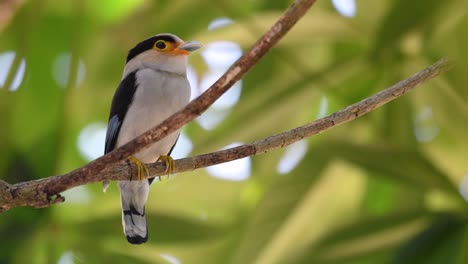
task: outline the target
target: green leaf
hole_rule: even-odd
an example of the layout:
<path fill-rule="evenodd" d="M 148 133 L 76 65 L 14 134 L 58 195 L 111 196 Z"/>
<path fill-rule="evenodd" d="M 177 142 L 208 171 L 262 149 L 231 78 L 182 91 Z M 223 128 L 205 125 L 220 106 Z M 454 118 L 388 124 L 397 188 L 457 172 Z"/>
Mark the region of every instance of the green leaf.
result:
<path fill-rule="evenodd" d="M 391 7 L 388 11 L 385 17 L 379 25 L 376 36 L 374 49 L 372 58 L 376 57 L 381 58 L 385 55 L 391 59 L 392 54 L 388 54 L 388 52 L 396 53 L 398 43 L 404 35 L 412 31 L 420 29 L 431 25 L 430 20 L 443 9 L 443 7 L 450 3 L 452 1 L 424 0 L 418 0 L 412 1 L 399 0 L 395 1 L 391 1 Z M 431 30 L 428 27 L 427 30 Z"/>
<path fill-rule="evenodd" d="M 381 176 L 386 176 L 406 184 L 411 184 L 414 188 L 431 189 L 440 189 L 452 194 L 458 194 L 457 189 L 449 179 L 448 175 L 446 175 L 429 160 L 421 151 L 410 148 L 404 148 L 396 145 L 372 144 L 357 144 L 341 141 L 332 141 L 329 145 L 330 148 L 336 151 L 336 156 L 345 159 L 373 172 L 379 172 Z"/>
<path fill-rule="evenodd" d="M 462 220 L 458 216 L 449 214 L 445 215 L 442 215 L 435 219 L 430 226 L 415 237 L 400 249 L 394 260 L 394 263 L 455 263 L 459 254 L 461 248 L 460 246 L 463 239 L 463 231 L 466 225 L 466 219 Z"/>
<path fill-rule="evenodd" d="M 300 226 L 292 223 L 295 221 L 299 221 L 301 216 L 310 215 L 306 205 L 316 186 L 317 182 L 321 177 L 323 171 L 327 165 L 331 154 L 324 145 L 318 144 L 310 147 L 304 159 L 305 162 L 301 162 L 293 171 L 290 175 L 281 178 L 277 178 L 275 182 L 270 184 L 264 195 L 253 212 L 248 217 L 239 235 L 235 250 L 229 263 L 251 263 L 261 261 L 258 259 L 270 258 L 271 252 L 278 248 L 284 249 L 285 244 L 281 244 L 282 238 L 289 239 L 288 230 L 301 228 L 304 222 Z M 321 156 L 316 154 L 321 152 Z"/>
<path fill-rule="evenodd" d="M 314 263 L 358 263 L 369 256 L 378 256 L 387 251 L 391 251 L 427 225 L 428 212 L 415 210 L 398 212 L 390 214 L 386 214 L 375 217 L 362 217 L 355 221 L 348 222 L 337 228 L 330 230 L 326 236 L 319 241 L 297 249 L 295 252 L 292 263 L 307 263 L 307 261 L 314 260 Z"/>

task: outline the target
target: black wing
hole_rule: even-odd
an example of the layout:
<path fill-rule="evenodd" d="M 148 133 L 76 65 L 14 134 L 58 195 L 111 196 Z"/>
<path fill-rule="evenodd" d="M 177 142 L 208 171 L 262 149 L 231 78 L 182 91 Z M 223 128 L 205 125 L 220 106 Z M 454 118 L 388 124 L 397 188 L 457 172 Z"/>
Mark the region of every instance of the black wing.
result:
<path fill-rule="evenodd" d="M 112 151 L 115 147 L 121 126 L 128 109 L 133 100 L 134 94 L 137 88 L 136 77 L 136 70 L 126 76 L 120 83 L 114 95 L 112 102 L 105 142 L 105 153 Z"/>

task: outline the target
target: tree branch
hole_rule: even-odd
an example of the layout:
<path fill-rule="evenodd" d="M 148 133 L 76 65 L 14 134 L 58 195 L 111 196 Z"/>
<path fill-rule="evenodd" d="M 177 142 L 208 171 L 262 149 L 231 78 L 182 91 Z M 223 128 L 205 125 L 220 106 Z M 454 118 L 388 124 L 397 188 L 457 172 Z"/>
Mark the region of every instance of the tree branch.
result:
<path fill-rule="evenodd" d="M 204 93 L 181 110 L 160 124 L 123 146 L 105 155 L 86 165 L 67 174 L 19 183 L 12 185 L 0 180 L 0 212 L 19 206 L 45 207 L 65 201 L 58 193 L 77 186 L 104 180 L 128 180 L 133 174 L 123 160 L 153 143 L 158 141 L 200 115 L 248 71 L 285 35 L 313 4 L 316 0 L 296 0 L 271 28 L 261 37 L 247 53 L 243 56 L 216 82 Z M 390 88 L 327 117 L 283 133 L 279 134 L 245 145 L 225 150 L 176 161 L 176 172 L 191 170 L 266 152 L 273 149 L 286 146 L 305 137 L 315 134 L 337 125 L 354 119 L 405 93 L 416 85 L 434 76 L 447 69 L 450 63 L 446 60 L 441 60 L 432 66 Z M 163 175 L 165 168 L 163 164 L 155 163 L 149 166 L 151 175 Z"/>
<path fill-rule="evenodd" d="M 284 36 L 317 0 L 295 0 L 272 27 L 254 44 L 252 48 L 237 61 L 208 89 L 201 95 L 190 103 L 183 109 L 170 117 L 157 126 L 124 145 L 82 167 L 62 176 L 56 176 L 25 183 L 19 183 L 12 186 L 2 181 L 0 183 L 0 212 L 16 206 L 25 206 L 44 207 L 56 202 L 61 202 L 63 198 L 52 201 L 50 197 L 77 185 L 72 185 L 77 182 L 86 183 L 95 182 L 95 175 L 101 175 L 103 170 L 112 165 L 121 161 L 138 152 L 151 144 L 160 140 L 200 115 L 234 84 L 239 80 Z M 35 188 L 31 188 L 30 182 L 34 184 Z M 45 179 L 53 179 L 52 182 Z"/>
<path fill-rule="evenodd" d="M 246 157 L 265 153 L 271 150 L 284 147 L 304 138 L 319 133 L 343 123 L 353 120 L 403 95 L 418 85 L 448 70 L 453 63 L 444 58 L 402 81 L 376 94 L 330 115 L 294 129 L 247 144 L 224 150 L 188 158 L 180 159 L 175 161 L 175 173 L 189 171 Z M 99 173 L 88 176 L 76 177 L 76 171 L 59 176 L 55 176 L 32 181 L 24 182 L 12 185 L 0 180 L 0 211 L 4 211 L 16 206 L 25 206 L 44 207 L 65 201 L 63 197 L 59 195 L 51 201 L 50 196 L 60 192 L 52 193 L 46 192 L 52 188 L 63 191 L 78 186 L 105 180 L 128 180 L 135 174 L 130 166 L 124 162 L 120 162 L 108 166 Z M 165 165 L 159 162 L 148 165 L 152 177 L 165 174 Z M 89 164 L 80 169 L 86 170 Z"/>
<path fill-rule="evenodd" d="M 110 164 L 126 159 L 149 145 L 162 139 L 169 134 L 173 132 L 200 115 L 240 79 L 285 35 L 306 12 L 316 0 L 296 0 L 267 32 L 254 44 L 252 48 L 237 61 L 208 89 L 201 95 L 190 103 L 183 109 L 170 117 L 157 126 L 144 133 L 133 140 L 113 151 L 97 159 L 86 166 L 78 169 L 72 172 L 75 177 L 87 177 L 97 174 Z M 53 194 L 63 191 L 63 186 L 54 185 L 48 187 L 47 192 Z"/>

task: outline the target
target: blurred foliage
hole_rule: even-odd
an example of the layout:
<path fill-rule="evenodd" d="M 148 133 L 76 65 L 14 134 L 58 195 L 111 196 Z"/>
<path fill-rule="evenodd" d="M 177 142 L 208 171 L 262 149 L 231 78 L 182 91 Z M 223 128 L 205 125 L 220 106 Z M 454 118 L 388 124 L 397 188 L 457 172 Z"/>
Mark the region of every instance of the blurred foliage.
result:
<path fill-rule="evenodd" d="M 221 124 L 209 132 L 193 122 L 184 128 L 194 145 L 193 155 L 216 150 L 233 142 L 248 142 L 301 125 L 316 118 L 325 99 L 328 114 L 380 90 L 447 55 L 457 60 L 456 68 L 406 95 L 364 117 L 306 140 L 308 148 L 304 158 L 288 174 L 278 174 L 276 167 L 285 150 L 278 150 L 252 159 L 252 171 L 248 180 L 237 182 L 212 178 L 205 169 L 187 173 L 153 184 L 147 208 L 149 220 L 149 242 L 142 246 L 130 246 L 122 233 L 118 192 L 115 185 L 104 195 L 99 184 L 81 187 L 65 193 L 66 203 L 46 209 L 16 208 L 0 215 L 0 263 L 176 263 L 185 263 L 468 263 L 468 208 L 459 190 L 467 191 L 468 161 L 468 88 L 468 3 L 461 0 L 436 1 L 357 0 L 356 17 L 342 17 L 329 1 L 318 1 L 292 31 L 244 78 L 241 98 Z M 16 55 L 0 94 L 0 174 L 2 179 L 12 183 L 64 173 L 87 164 L 77 147 L 79 132 L 92 122 L 106 122 L 112 96 L 120 78 L 126 51 L 142 38 L 161 32 L 173 32 L 185 39 L 196 39 L 206 43 L 221 40 L 237 41 L 245 51 L 267 29 L 291 2 L 282 0 L 232 1 L 142 1 L 127 0 L 111 1 L 26 1 L 6 0 L 0 13 L 0 54 L 13 50 Z M 54 79 L 54 64 L 60 55 L 69 54 L 70 68 L 62 83 Z M 23 57 L 26 62 L 25 76 L 17 92 L 9 91 Z M 208 32 L 208 24 L 218 17 L 229 17 L 235 23 Z M 191 63 L 200 76 L 208 69 L 198 52 L 191 57 Z M 81 64 L 87 68 L 83 79 L 78 74 Z"/>

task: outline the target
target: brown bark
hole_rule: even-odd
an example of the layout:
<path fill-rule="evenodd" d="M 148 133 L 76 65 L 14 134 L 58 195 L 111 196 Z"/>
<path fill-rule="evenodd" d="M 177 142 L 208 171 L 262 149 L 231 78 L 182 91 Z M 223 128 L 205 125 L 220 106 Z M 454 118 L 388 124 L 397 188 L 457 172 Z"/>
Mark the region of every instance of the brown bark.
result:
<path fill-rule="evenodd" d="M 188 158 L 180 159 L 175 161 L 175 172 L 189 171 L 249 156 L 265 153 L 274 149 L 281 148 L 307 137 L 319 133 L 343 123 L 353 120 L 403 95 L 418 85 L 432 78 L 449 69 L 452 64 L 446 59 L 442 59 L 437 62 L 402 81 L 374 95 L 360 101 L 328 116 L 288 131 L 247 144 L 224 150 Z M 131 167 L 125 162 L 105 164 L 105 169 L 95 173 L 89 174 L 91 163 L 79 169 L 63 175 L 50 177 L 37 180 L 19 183 L 12 185 L 0 180 L 0 211 L 4 211 L 17 206 L 25 206 L 44 207 L 65 201 L 63 197 L 57 194 L 63 191 L 81 185 L 107 180 L 127 180 L 136 174 L 131 172 Z M 148 165 L 151 176 L 165 175 L 165 165 L 158 162 Z"/>

